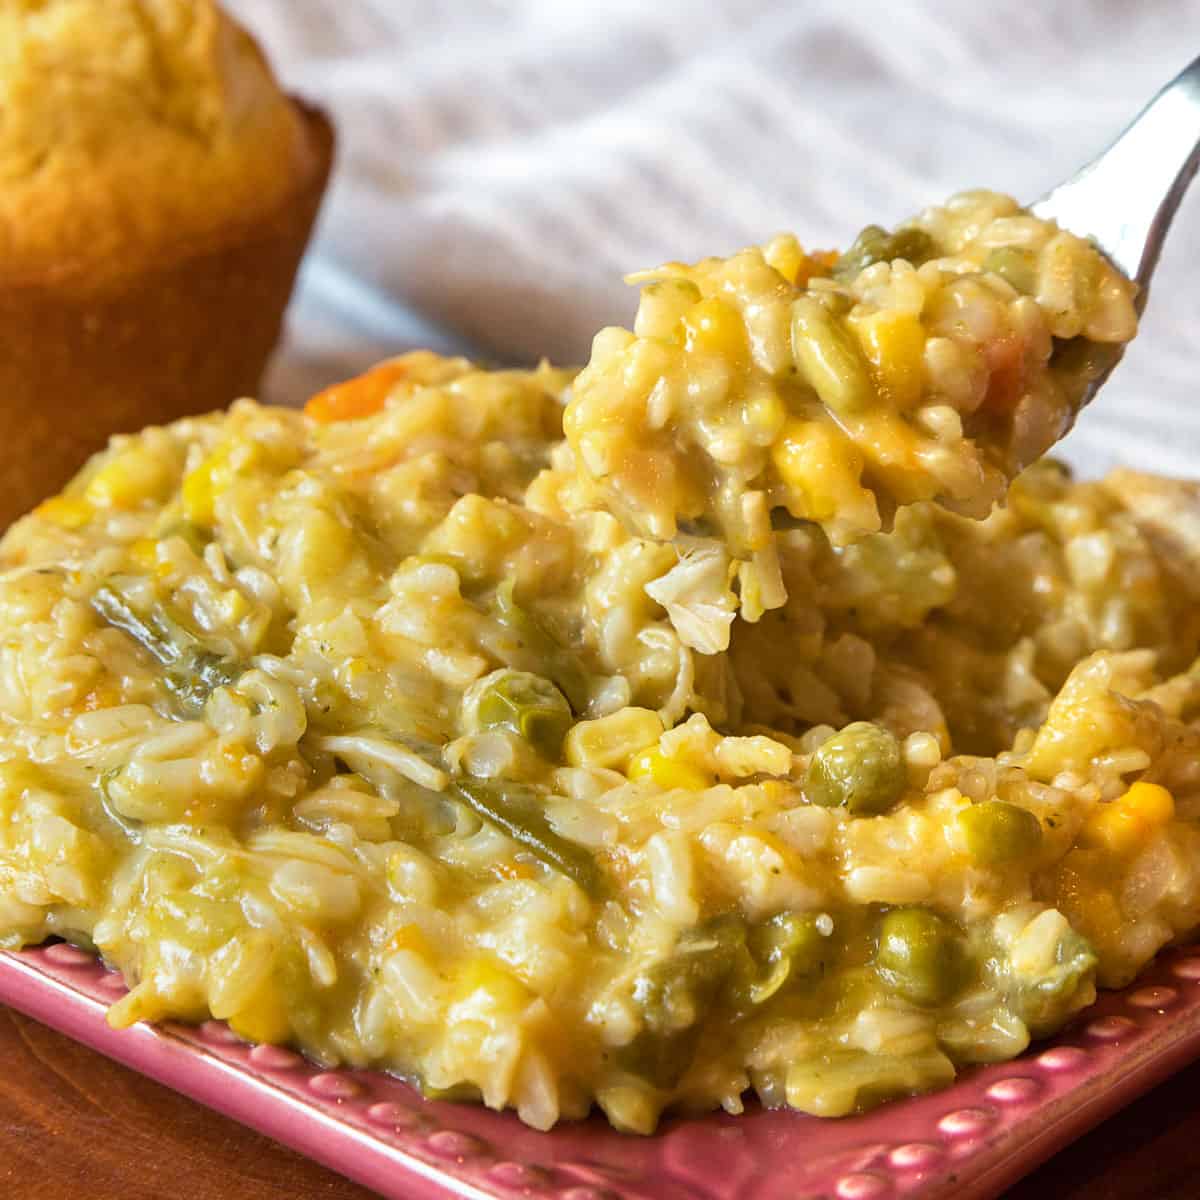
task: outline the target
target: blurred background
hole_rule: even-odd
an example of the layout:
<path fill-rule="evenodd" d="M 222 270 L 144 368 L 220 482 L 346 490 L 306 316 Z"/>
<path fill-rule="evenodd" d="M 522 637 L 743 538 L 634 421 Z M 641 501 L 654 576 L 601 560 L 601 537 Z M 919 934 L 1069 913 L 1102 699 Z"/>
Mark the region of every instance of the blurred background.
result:
<path fill-rule="evenodd" d="M 289 339 L 271 374 L 270 399 L 293 400 L 380 357 L 422 344 L 470 351 L 500 362 L 583 362 L 597 328 L 630 320 L 637 300 L 622 275 L 667 260 L 723 254 L 789 229 L 811 248 L 844 247 L 867 222 L 889 225 L 961 188 L 985 186 L 1031 201 L 1103 148 L 1159 87 L 1200 52 L 1200 3 L 1195 0 L 975 0 L 806 0 L 226 0 L 230 8 L 259 35 L 286 85 L 332 110 L 342 139 L 335 183 L 291 318 Z M 1177 475 L 1200 476 L 1200 183 L 1183 205 L 1159 269 L 1142 337 L 1068 441 L 1065 455 L 1091 474 L 1118 462 Z"/>

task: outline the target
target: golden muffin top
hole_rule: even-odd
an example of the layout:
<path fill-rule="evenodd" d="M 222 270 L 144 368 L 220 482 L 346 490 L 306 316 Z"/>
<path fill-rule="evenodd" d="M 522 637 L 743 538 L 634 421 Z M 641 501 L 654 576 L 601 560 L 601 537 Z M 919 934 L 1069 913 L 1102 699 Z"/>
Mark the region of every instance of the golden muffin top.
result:
<path fill-rule="evenodd" d="M 313 152 L 301 112 L 280 89 L 256 41 L 211 0 L 0 0 L 0 273 L 12 279 L 52 277 L 96 263 L 135 265 L 246 223 L 284 203 L 311 168 Z"/>

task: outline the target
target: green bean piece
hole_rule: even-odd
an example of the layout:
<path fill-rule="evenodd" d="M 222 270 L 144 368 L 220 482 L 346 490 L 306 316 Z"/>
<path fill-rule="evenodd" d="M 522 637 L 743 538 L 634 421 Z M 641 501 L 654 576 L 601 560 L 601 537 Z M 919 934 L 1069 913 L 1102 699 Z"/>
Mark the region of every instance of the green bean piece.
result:
<path fill-rule="evenodd" d="M 459 800 L 483 820 L 495 826 L 549 867 L 572 880 L 594 899 L 603 893 L 603 878 L 595 859 L 584 847 L 559 835 L 551 828 L 539 796 L 533 788 L 508 781 L 500 782 L 460 779 L 453 782 L 452 789 Z"/>
<path fill-rule="evenodd" d="M 108 623 L 126 633 L 146 649 L 161 663 L 165 665 L 175 662 L 181 654 L 179 647 L 171 641 L 173 631 L 166 627 L 162 621 L 152 616 L 145 617 L 130 605 L 121 591 L 122 583 L 119 577 L 115 577 L 107 583 L 100 586 L 92 597 L 91 603 L 94 610 Z"/>
<path fill-rule="evenodd" d="M 907 787 L 907 775 L 899 742 L 888 730 L 869 722 L 855 722 L 828 738 L 812 756 L 804 781 L 804 791 L 810 802 L 825 807 L 845 807 L 855 815 L 872 815 L 886 812 L 899 800 Z"/>
<path fill-rule="evenodd" d="M 552 680 L 566 697 L 575 713 L 581 712 L 586 708 L 590 695 L 587 675 L 576 655 L 558 642 L 537 618 L 515 600 L 512 580 L 505 582 L 496 592 L 497 617 L 536 663 L 538 669 Z"/>
<path fill-rule="evenodd" d="M 903 259 L 916 266 L 932 257 L 936 249 L 932 239 L 925 231 L 915 227 L 901 228 L 890 234 L 880 226 L 870 224 L 861 231 L 849 249 L 837 260 L 831 271 L 832 277 L 842 282 L 850 282 L 865 268 L 878 262 Z"/>
<path fill-rule="evenodd" d="M 933 1006 L 946 1002 L 964 982 L 966 962 L 961 939 L 955 925 L 924 907 L 893 909 L 883 917 L 879 926 L 875 959 L 876 972 L 890 990 L 913 1003 L 924 1006 Z"/>
<path fill-rule="evenodd" d="M 748 938 L 749 949 L 760 969 L 751 983 L 747 993 L 750 1004 L 759 1005 L 766 1002 L 792 979 L 820 974 L 831 960 L 833 946 L 832 939 L 822 934 L 818 928 L 816 915 L 811 914 L 786 912 L 778 914 L 752 930 Z"/>
<path fill-rule="evenodd" d="M 632 984 L 632 994 L 643 1015 L 643 1030 L 618 1053 L 618 1064 L 662 1089 L 675 1086 L 691 1064 L 700 1038 L 704 1018 L 731 976 L 748 968 L 744 925 L 738 918 L 725 914 L 680 937 L 673 954 L 639 971 Z"/>
<path fill-rule="evenodd" d="M 721 985 L 733 971 L 745 949 L 745 927 L 737 917 L 724 915 L 680 936 L 672 955 L 651 965 L 637 975 L 633 985 L 633 998 L 643 1011 L 646 1028 L 657 1034 L 673 1033 L 696 1022 L 701 1010 L 715 999 Z"/>
<path fill-rule="evenodd" d="M 161 602 L 152 603 L 146 612 L 139 611 L 128 598 L 129 581 L 120 576 L 111 576 L 92 596 L 91 605 L 100 617 L 135 640 L 164 667 L 164 683 L 168 690 L 188 711 L 200 711 L 215 688 L 232 684 L 243 673 L 240 665 L 207 649 L 195 635 L 181 625 Z"/>
<path fill-rule="evenodd" d="M 479 699 L 477 713 L 481 727 L 507 729 L 521 736 L 544 757 L 553 761 L 558 760 L 564 738 L 572 723 L 571 708 L 559 688 L 545 678 L 528 672 L 509 670 L 500 673 Z"/>
<path fill-rule="evenodd" d="M 811 296 L 802 296 L 793 301 L 791 318 L 791 344 L 796 361 L 809 385 L 815 390 L 822 403 L 834 413 L 847 415 L 859 412 L 870 406 L 875 395 L 867 365 L 854 338 L 823 303 Z"/>
<path fill-rule="evenodd" d="M 1031 294 L 1036 291 L 1037 282 L 1036 257 L 1032 251 L 1013 247 L 1000 247 L 989 252 L 983 263 L 983 270 L 998 275 L 1011 285 L 1016 291 L 1026 294 Z"/>
<path fill-rule="evenodd" d="M 983 865 L 992 866 L 1026 858 L 1034 853 L 1040 844 L 1042 833 L 1040 822 L 1034 814 L 1013 804 L 998 800 L 990 800 L 974 804 L 959 813 L 958 820 L 968 852 L 975 861 Z"/>

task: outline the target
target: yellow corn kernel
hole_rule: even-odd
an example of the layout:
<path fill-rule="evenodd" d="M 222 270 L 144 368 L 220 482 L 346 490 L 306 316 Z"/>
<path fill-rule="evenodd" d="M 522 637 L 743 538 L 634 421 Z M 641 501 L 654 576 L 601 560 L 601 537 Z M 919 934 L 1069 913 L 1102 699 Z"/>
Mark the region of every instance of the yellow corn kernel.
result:
<path fill-rule="evenodd" d="M 217 495 L 229 484 L 232 475 L 227 451 L 217 449 L 205 459 L 184 478 L 182 486 L 182 501 L 187 519 L 198 525 L 211 526 L 215 516 L 215 503 Z"/>
<path fill-rule="evenodd" d="M 694 765 L 668 757 L 656 746 L 651 746 L 637 754 L 630 760 L 627 775 L 632 780 L 650 779 L 661 790 L 679 789 L 693 791 L 700 791 L 714 785 L 715 778 Z"/>
<path fill-rule="evenodd" d="M 264 763 L 260 756 L 247 750 L 243 744 L 235 740 L 222 741 L 218 746 L 218 753 L 231 779 L 235 785 L 249 786 L 255 784 L 264 771 Z"/>
<path fill-rule="evenodd" d="M 151 538 L 139 538 L 129 545 L 129 556 L 137 566 L 148 572 L 157 572 L 159 567 L 157 552 L 158 542 Z"/>
<path fill-rule="evenodd" d="M 1144 823 L 1136 814 L 1126 810 L 1116 802 L 1102 807 L 1089 818 L 1081 832 L 1082 844 L 1101 847 L 1116 855 L 1125 855 L 1136 849 L 1144 839 L 1147 830 Z"/>
<path fill-rule="evenodd" d="M 116 687 L 105 684 L 93 688 L 86 693 L 79 707 L 83 712 L 92 712 L 118 705 L 121 701 L 121 693 Z"/>
<path fill-rule="evenodd" d="M 38 505 L 34 511 L 34 515 L 67 529 L 78 529 L 87 524 L 94 516 L 94 509 L 87 501 L 60 495 L 49 498 Z"/>
<path fill-rule="evenodd" d="M 655 743 L 664 731 L 662 720 L 655 711 L 637 707 L 627 707 L 605 717 L 577 723 L 568 733 L 564 745 L 564 751 L 568 763 L 573 766 L 593 766 L 624 769 L 632 757 L 648 745 Z"/>
<path fill-rule="evenodd" d="M 757 785 L 767 803 L 781 807 L 787 804 L 798 793 L 795 785 L 777 779 L 769 780 L 762 781 Z"/>
<path fill-rule="evenodd" d="M 833 514 L 837 507 L 835 497 L 837 488 L 815 486 L 831 471 L 831 464 L 839 464 L 837 473 L 842 474 L 841 453 L 849 449 L 849 459 L 855 452 L 846 446 L 845 437 L 823 423 L 794 418 L 787 423 L 771 452 L 772 460 L 783 483 L 799 495 L 799 504 L 806 511 L 802 514 L 818 520 Z"/>
<path fill-rule="evenodd" d="M 516 860 L 511 862 L 497 862 L 490 865 L 490 871 L 496 878 L 507 881 L 517 879 L 530 879 L 536 877 L 536 870 L 531 864 Z"/>
<path fill-rule="evenodd" d="M 849 321 L 867 361 L 877 390 L 888 405 L 899 411 L 905 411 L 918 406 L 922 395 L 923 363 L 925 332 L 918 317 L 911 313 L 884 310 L 863 316 L 851 317 Z"/>
<path fill-rule="evenodd" d="M 1112 891 L 1095 884 L 1090 890 L 1080 894 L 1072 907 L 1062 909 L 1073 926 L 1094 942 L 1103 942 L 1123 925 L 1124 917 L 1120 907 Z"/>
<path fill-rule="evenodd" d="M 409 950 L 425 958 L 432 958 L 432 950 L 422 929 L 414 923 L 407 923 L 398 927 L 389 940 L 388 945 L 389 951 Z"/>
<path fill-rule="evenodd" d="M 206 462 L 188 474 L 184 480 L 182 487 L 182 497 L 185 511 L 189 520 L 202 525 L 210 525 L 214 516 L 214 491 L 211 473 Z"/>
<path fill-rule="evenodd" d="M 760 387 L 748 391 L 744 400 L 744 416 L 742 420 L 742 427 L 748 430 L 753 430 L 756 438 L 761 438 L 765 445 L 777 439 L 784 429 L 789 416 L 786 404 L 777 391 L 771 387 Z"/>
<path fill-rule="evenodd" d="M 682 319 L 685 348 L 718 355 L 735 360 L 744 357 L 748 349 L 746 330 L 740 314 L 731 304 L 717 297 L 710 297 L 696 304 Z"/>
<path fill-rule="evenodd" d="M 96 507 L 125 509 L 135 507 L 146 500 L 161 497 L 175 482 L 174 470 L 161 458 L 135 445 L 119 451 L 113 451 L 89 479 L 85 489 L 85 498 Z"/>
<path fill-rule="evenodd" d="M 1100 877 L 1105 868 L 1104 854 L 1093 851 L 1074 849 L 1065 856 L 1055 872 L 1055 905 L 1075 927 L 1093 937 L 1104 931 L 1119 928 L 1122 920 L 1120 909 L 1112 892 L 1103 886 Z"/>
<path fill-rule="evenodd" d="M 488 1006 L 513 1011 L 519 1011 L 526 1007 L 532 997 L 530 989 L 488 954 L 476 954 L 467 959 L 458 971 L 454 990 L 455 1000 L 459 1002 L 474 998 L 483 999 Z"/>
<path fill-rule="evenodd" d="M 873 498 L 859 483 L 863 467 L 862 457 L 844 434 L 827 422 L 791 418 L 771 451 L 772 461 L 780 478 L 793 495 L 788 497 L 787 507 L 794 517 L 824 522 L 840 514 L 856 522 L 873 519 L 876 529 L 878 521 Z"/>
<path fill-rule="evenodd" d="M 1175 810 L 1173 797 L 1169 791 L 1160 785 L 1140 781 L 1133 784 L 1118 802 L 1153 827 L 1158 827 L 1166 824 L 1173 819 Z"/>
<path fill-rule="evenodd" d="M 766 262 L 792 284 L 799 288 L 806 287 L 811 278 L 827 275 L 839 256 L 836 251 L 820 251 L 806 252 L 793 234 L 780 234 L 773 238 L 763 249 L 763 256 Z"/>
<path fill-rule="evenodd" d="M 137 541 L 130 542 L 130 556 L 134 564 L 150 575 L 155 575 L 165 578 L 170 574 L 170 563 L 162 563 L 158 555 L 158 542 L 153 538 L 138 538 Z"/>
<path fill-rule="evenodd" d="M 780 234 L 773 238 L 763 249 L 763 256 L 767 263 L 791 283 L 795 285 L 806 260 L 806 255 L 801 245 L 793 234 Z"/>
<path fill-rule="evenodd" d="M 229 1017 L 228 1023 L 233 1032 L 245 1040 L 256 1043 L 280 1044 L 290 1040 L 292 1029 L 285 1005 L 276 990 L 269 988 L 259 988 L 256 993 L 254 1000 L 239 1012 Z"/>
<path fill-rule="evenodd" d="M 1152 832 L 1169 822 L 1174 814 L 1174 801 L 1169 791 L 1162 786 L 1138 781 L 1117 800 L 1101 806 L 1090 816 L 1081 833 L 1082 843 L 1103 847 L 1112 854 L 1127 855 L 1136 852 L 1146 841 Z"/>
<path fill-rule="evenodd" d="M 125 507 L 131 498 L 129 494 L 131 490 L 123 462 L 119 459 L 114 459 L 96 473 L 86 486 L 85 496 L 96 507 Z"/>
<path fill-rule="evenodd" d="M 220 595 L 220 608 L 222 616 L 227 623 L 235 624 L 249 614 L 251 610 L 251 604 L 244 593 L 236 589 L 228 589 Z"/>

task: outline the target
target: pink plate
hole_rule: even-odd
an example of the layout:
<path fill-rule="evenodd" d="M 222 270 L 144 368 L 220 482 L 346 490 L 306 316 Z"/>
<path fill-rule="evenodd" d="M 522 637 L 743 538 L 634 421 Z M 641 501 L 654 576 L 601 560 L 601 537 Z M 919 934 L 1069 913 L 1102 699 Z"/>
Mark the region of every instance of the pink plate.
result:
<path fill-rule="evenodd" d="M 995 1196 L 1062 1146 L 1200 1054 L 1200 946 L 1167 952 L 1129 990 L 1107 994 L 1068 1031 L 1015 1061 L 974 1070 L 941 1093 L 894 1103 L 863 1116 L 831 1121 L 755 1108 L 740 1117 L 717 1115 L 670 1120 L 650 1139 L 618 1135 L 598 1118 L 538 1134 L 512 1116 L 465 1105 L 426 1101 L 405 1083 L 373 1071 L 324 1071 L 287 1049 L 246 1046 L 220 1022 L 112 1031 L 103 1020 L 104 1007 L 125 991 L 119 979 L 90 956 L 63 943 L 0 956 L 0 1000 L 396 1200 L 434 1200 L 441 1197 L 566 1200 L 797 1200 L 807 1197 L 873 1200 L 910 1196 L 980 1200 Z"/>

